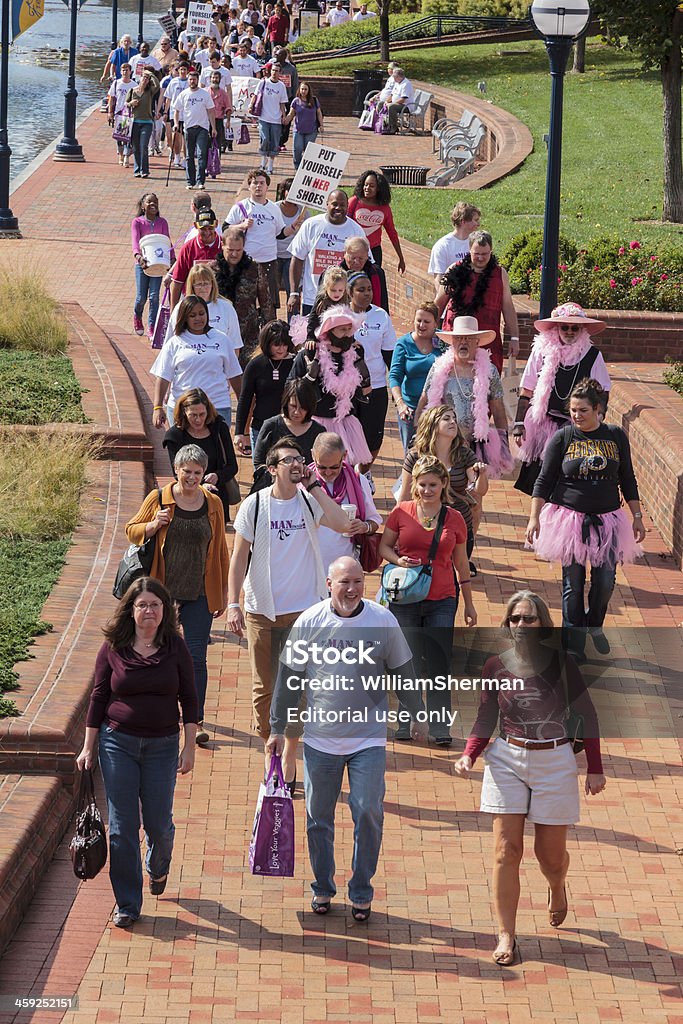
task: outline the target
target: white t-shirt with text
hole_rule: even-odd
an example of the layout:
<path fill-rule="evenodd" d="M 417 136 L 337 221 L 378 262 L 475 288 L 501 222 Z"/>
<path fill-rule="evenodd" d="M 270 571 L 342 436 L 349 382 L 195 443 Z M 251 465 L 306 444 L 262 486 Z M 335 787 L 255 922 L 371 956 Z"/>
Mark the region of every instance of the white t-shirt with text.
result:
<path fill-rule="evenodd" d="M 234 349 L 226 335 L 210 328 L 206 334 L 197 335 L 187 332 L 172 337 L 165 343 L 151 368 L 150 374 L 170 381 L 169 405 L 174 408 L 181 394 L 191 388 L 201 388 L 217 409 L 228 409 L 231 405 L 228 379 L 241 375 L 242 371 Z"/>
<path fill-rule="evenodd" d="M 385 387 L 387 382 L 387 368 L 382 355 L 382 351 L 393 351 L 396 345 L 397 337 L 390 318 L 385 310 L 375 305 L 371 305 L 369 310 L 363 314 L 363 322 L 354 335 L 357 341 L 363 346 L 365 361 L 370 373 L 371 387 L 376 388 Z"/>
<path fill-rule="evenodd" d="M 458 238 L 452 232 L 437 240 L 431 250 L 428 273 L 433 274 L 444 274 L 450 266 L 464 258 L 469 252 L 469 242 L 467 238 L 463 240 Z"/>
<path fill-rule="evenodd" d="M 172 111 L 178 111 L 179 119 L 183 122 L 186 129 L 197 126 L 210 130 L 208 112 L 214 110 L 213 101 L 208 91 L 200 88 L 193 90 L 188 88 L 179 94 L 172 104 Z"/>
<path fill-rule="evenodd" d="M 291 255 L 304 261 L 302 280 L 303 290 L 303 304 L 312 305 L 315 299 L 319 278 L 329 266 L 339 266 L 343 259 L 345 241 L 351 237 L 365 237 L 364 229 L 349 217 L 342 225 L 332 224 L 324 213 L 306 220 L 288 248 Z"/>
<path fill-rule="evenodd" d="M 281 105 L 288 103 L 287 91 L 284 83 L 279 80 L 276 83 L 269 79 L 264 79 L 258 88 L 258 92 L 262 97 L 262 107 L 261 112 L 258 116 L 260 120 L 273 124 L 281 123 L 282 115 Z"/>
<path fill-rule="evenodd" d="M 253 223 L 246 233 L 245 246 L 246 253 L 257 263 L 265 263 L 277 259 L 277 236 L 284 229 L 285 225 L 280 208 L 276 204 L 269 200 L 264 204 L 258 204 L 250 198 L 236 203 L 229 211 L 227 218 L 228 224 L 236 224 L 248 218 L 252 219 Z"/>

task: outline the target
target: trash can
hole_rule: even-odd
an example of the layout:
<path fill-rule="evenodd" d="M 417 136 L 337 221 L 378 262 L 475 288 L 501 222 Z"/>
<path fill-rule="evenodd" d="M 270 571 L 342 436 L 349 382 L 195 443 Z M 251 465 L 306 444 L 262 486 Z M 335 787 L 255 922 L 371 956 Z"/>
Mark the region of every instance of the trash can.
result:
<path fill-rule="evenodd" d="M 373 90 L 380 90 L 383 86 L 387 76 L 385 72 L 373 69 L 353 70 L 354 84 L 354 91 L 353 116 L 360 117 L 364 108 L 364 100 L 366 95 Z"/>

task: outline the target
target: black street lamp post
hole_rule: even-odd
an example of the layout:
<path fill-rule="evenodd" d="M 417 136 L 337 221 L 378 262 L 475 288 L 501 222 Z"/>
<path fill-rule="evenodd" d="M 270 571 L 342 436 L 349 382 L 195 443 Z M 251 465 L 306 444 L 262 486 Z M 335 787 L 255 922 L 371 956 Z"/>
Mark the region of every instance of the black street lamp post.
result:
<path fill-rule="evenodd" d="M 10 165 L 11 150 L 8 141 L 8 75 L 9 53 L 10 0 L 2 0 L 0 41 L 1 51 L 0 80 L 0 237 L 20 237 L 19 224 L 9 205 Z"/>
<path fill-rule="evenodd" d="M 118 45 L 118 0 L 112 0 L 112 12 L 111 49 L 112 51 L 116 49 Z"/>
<path fill-rule="evenodd" d="M 138 48 L 144 40 L 143 30 L 144 8 L 144 0 L 139 0 L 138 9 L 138 40 L 137 38 Z"/>
<path fill-rule="evenodd" d="M 564 77 L 572 45 L 587 29 L 590 16 L 589 0 L 534 0 L 530 12 L 533 23 L 544 40 L 550 63 L 551 85 L 551 99 L 544 221 L 543 247 L 540 292 L 540 318 L 548 318 L 557 303 L 558 279 L 562 141 L 563 93 Z"/>
<path fill-rule="evenodd" d="M 70 12 L 71 16 L 70 25 L 69 62 L 67 86 L 65 93 L 64 122 L 64 135 L 56 147 L 54 161 L 84 161 L 83 150 L 76 137 L 77 91 L 75 81 L 75 69 L 77 34 L 77 21 L 79 0 L 70 0 Z"/>

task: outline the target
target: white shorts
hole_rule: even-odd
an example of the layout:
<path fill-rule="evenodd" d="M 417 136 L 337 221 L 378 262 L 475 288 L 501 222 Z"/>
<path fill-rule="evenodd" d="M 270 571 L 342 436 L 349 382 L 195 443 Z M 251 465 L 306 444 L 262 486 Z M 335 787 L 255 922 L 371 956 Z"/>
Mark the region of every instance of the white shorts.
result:
<path fill-rule="evenodd" d="M 571 744 L 567 743 L 555 748 L 535 750 L 514 746 L 499 737 L 488 747 L 484 757 L 486 764 L 483 781 L 480 810 L 492 814 L 524 814 L 531 823 L 557 825 L 576 824 L 580 817 L 577 766 Z"/>

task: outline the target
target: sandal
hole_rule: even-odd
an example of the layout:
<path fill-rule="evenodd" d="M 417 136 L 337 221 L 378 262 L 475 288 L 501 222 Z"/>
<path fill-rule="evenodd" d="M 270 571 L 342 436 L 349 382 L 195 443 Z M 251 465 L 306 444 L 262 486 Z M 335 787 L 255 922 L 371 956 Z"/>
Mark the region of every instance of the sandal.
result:
<path fill-rule="evenodd" d="M 351 913 L 354 920 L 360 922 L 366 922 L 369 918 L 371 914 L 371 905 L 367 907 L 362 908 L 352 905 L 351 909 Z"/>
<path fill-rule="evenodd" d="M 566 890 L 566 886 L 565 884 L 564 889 L 565 907 L 554 911 L 550 909 L 551 899 L 551 892 L 549 887 L 548 890 L 548 904 L 549 922 L 552 927 L 557 928 L 563 923 L 567 916 L 568 910 L 568 903 Z"/>
<path fill-rule="evenodd" d="M 331 900 L 322 900 L 317 897 L 314 897 L 311 902 L 311 908 L 313 912 L 319 915 L 325 915 L 330 911 L 331 905 Z"/>
<path fill-rule="evenodd" d="M 511 950 L 498 952 L 494 951 L 492 955 L 492 959 L 495 964 L 502 967 L 512 967 L 522 963 L 522 956 L 516 939 L 515 939 Z"/>

